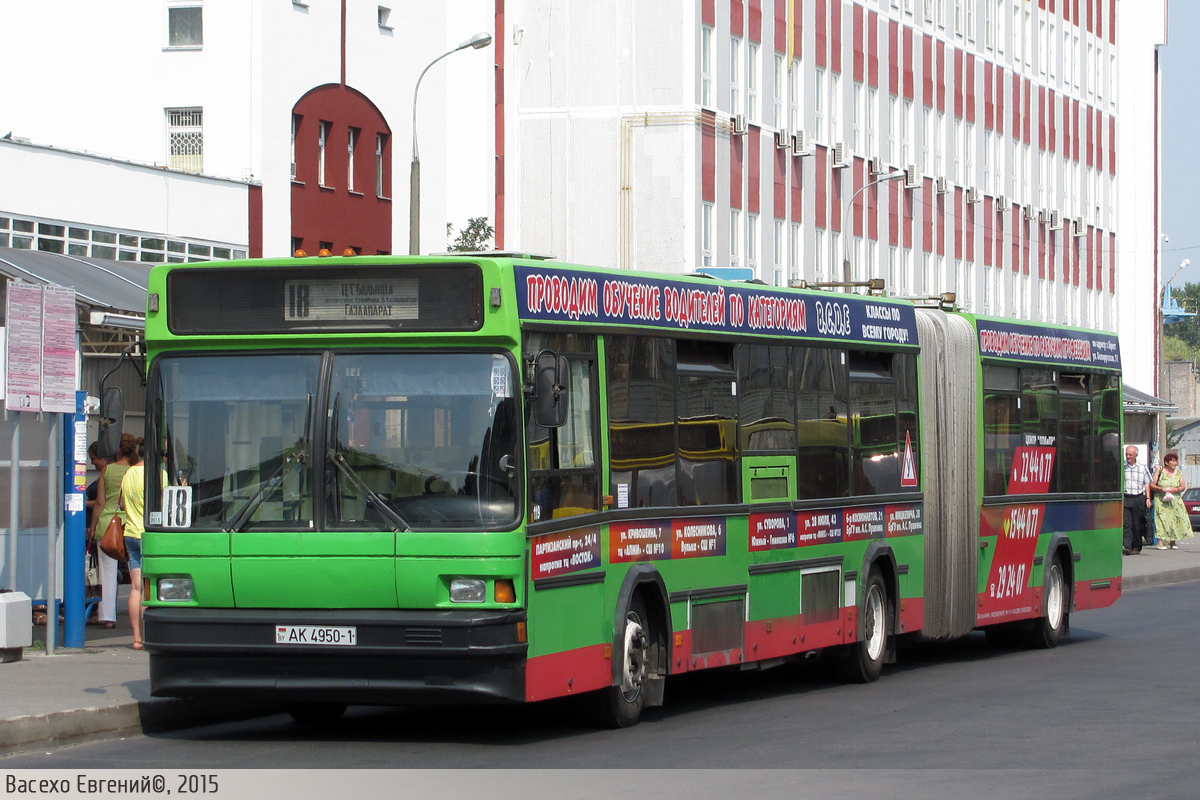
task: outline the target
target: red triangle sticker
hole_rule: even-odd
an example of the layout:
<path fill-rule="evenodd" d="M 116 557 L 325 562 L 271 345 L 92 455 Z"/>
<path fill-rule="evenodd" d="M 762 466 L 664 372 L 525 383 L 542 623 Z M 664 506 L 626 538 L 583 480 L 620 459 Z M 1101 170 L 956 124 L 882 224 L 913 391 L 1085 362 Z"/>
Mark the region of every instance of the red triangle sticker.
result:
<path fill-rule="evenodd" d="M 903 463 L 900 484 L 903 487 L 918 487 L 918 479 L 915 467 L 915 460 L 912 448 L 910 432 L 906 431 Z"/>

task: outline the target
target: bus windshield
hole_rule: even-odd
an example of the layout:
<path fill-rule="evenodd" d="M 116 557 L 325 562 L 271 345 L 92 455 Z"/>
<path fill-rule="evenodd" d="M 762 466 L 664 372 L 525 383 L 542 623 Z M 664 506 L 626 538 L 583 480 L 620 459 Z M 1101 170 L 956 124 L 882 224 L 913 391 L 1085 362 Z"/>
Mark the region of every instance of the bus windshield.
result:
<path fill-rule="evenodd" d="M 200 530 L 379 530 L 498 529 L 516 524 L 517 416 L 514 371 L 510 357 L 496 353 L 339 353 L 331 354 L 227 354 L 160 358 L 152 380 L 149 407 L 156 447 L 148 447 L 148 470 L 152 486 L 148 498 L 149 524 Z M 161 514 L 162 483 L 187 488 L 189 514 Z"/>
<path fill-rule="evenodd" d="M 400 529 L 489 528 L 512 525 L 516 521 L 515 478 L 517 417 L 512 366 L 507 356 L 488 353 L 374 353 L 335 355 L 332 373 L 329 444 L 327 453 L 326 486 L 330 502 L 330 525 L 337 527 L 364 527 L 372 523 Z"/>

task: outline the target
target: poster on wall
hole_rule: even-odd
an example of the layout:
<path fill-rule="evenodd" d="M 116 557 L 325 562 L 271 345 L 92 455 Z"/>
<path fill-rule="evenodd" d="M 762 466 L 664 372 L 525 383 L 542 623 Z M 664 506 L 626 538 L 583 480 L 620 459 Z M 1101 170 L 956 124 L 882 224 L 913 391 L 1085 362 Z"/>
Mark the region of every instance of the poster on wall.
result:
<path fill-rule="evenodd" d="M 38 412 L 42 410 L 41 381 L 42 339 L 42 288 L 36 285 L 12 280 L 7 287 L 6 312 L 7 329 L 5 382 L 6 386 L 5 407 L 9 410 Z"/>
<path fill-rule="evenodd" d="M 42 410 L 51 413 L 73 413 L 75 409 L 76 365 L 76 297 L 74 289 L 56 286 L 48 286 L 43 288 L 41 382 Z"/>

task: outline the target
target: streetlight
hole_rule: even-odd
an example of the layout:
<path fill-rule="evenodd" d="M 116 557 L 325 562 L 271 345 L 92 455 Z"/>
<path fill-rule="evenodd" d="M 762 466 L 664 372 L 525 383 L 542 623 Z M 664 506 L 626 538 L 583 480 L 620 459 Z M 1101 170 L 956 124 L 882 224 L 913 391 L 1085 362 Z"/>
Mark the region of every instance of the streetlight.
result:
<path fill-rule="evenodd" d="M 421 72 L 414 89 L 412 130 L 413 136 L 412 159 L 410 169 L 410 220 L 409 251 L 411 255 L 419 254 L 420 194 L 420 167 L 417 137 L 417 99 L 421 81 L 428 70 L 437 62 L 451 54 L 467 48 L 480 49 L 489 45 L 492 41 L 492 36 L 485 32 L 480 32 L 430 62 Z"/>
<path fill-rule="evenodd" d="M 855 199 L 866 189 L 881 183 L 892 181 L 904 177 L 906 173 L 904 169 L 898 169 L 871 182 L 865 184 L 853 193 L 846 203 L 842 219 L 846 220 L 850 214 L 850 209 Z M 843 234 L 842 239 L 843 275 L 844 283 L 848 285 L 852 282 L 851 269 L 851 264 L 847 254 L 847 246 L 845 241 L 849 234 Z M 849 227 L 852 234 L 853 227 L 852 220 Z M 836 254 L 831 253 L 831 257 L 836 257 Z M 851 290 L 847 285 L 847 291 Z"/>

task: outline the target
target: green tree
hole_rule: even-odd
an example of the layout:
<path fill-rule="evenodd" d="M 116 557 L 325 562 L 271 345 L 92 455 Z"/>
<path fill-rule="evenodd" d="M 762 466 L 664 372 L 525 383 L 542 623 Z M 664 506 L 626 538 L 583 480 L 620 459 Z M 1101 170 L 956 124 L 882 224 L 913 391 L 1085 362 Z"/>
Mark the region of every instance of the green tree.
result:
<path fill-rule="evenodd" d="M 448 244 L 448 250 L 454 252 L 481 252 L 493 249 L 490 243 L 495 232 L 494 227 L 490 225 L 486 217 L 469 218 L 467 225 L 458 231 L 456 237 L 453 223 L 447 223 L 446 229 Z"/>

